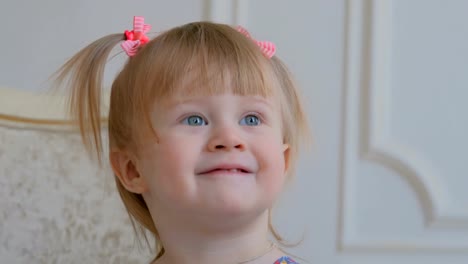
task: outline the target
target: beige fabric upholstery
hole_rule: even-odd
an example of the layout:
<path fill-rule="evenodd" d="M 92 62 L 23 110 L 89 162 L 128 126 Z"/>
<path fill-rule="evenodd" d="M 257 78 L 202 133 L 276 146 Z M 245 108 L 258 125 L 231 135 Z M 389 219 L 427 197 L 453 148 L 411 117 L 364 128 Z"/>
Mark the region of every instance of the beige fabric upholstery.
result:
<path fill-rule="evenodd" d="M 66 125 L 49 122 L 50 120 L 61 121 L 62 109 L 55 111 L 41 109 L 44 101 L 35 95 L 28 95 L 10 90 L 0 89 L 0 263 L 149 263 L 151 256 L 148 249 L 139 247 L 134 234 L 130 221 L 116 190 L 113 176 L 109 168 L 99 169 L 87 156 L 81 144 L 79 135 Z M 28 111 L 35 112 L 33 117 L 28 116 Z M 14 100 L 19 108 L 15 109 Z M 7 107 L 6 101 L 11 102 Z"/>

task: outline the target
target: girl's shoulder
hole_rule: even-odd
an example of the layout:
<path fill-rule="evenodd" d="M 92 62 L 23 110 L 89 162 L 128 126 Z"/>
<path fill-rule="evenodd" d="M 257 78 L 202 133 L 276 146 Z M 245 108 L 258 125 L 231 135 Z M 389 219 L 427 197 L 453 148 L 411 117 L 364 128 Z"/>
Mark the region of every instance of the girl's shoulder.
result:
<path fill-rule="evenodd" d="M 290 257 L 288 256 L 284 256 L 280 258 L 273 263 L 274 264 L 299 264 L 299 263 L 295 261 Z"/>

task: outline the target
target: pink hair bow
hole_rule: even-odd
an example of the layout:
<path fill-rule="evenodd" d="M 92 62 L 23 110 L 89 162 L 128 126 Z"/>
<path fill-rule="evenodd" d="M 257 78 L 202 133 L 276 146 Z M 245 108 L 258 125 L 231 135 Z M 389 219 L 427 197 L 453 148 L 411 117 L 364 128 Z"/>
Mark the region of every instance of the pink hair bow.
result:
<path fill-rule="evenodd" d="M 238 26 L 237 29 L 237 31 L 244 35 L 248 38 L 253 40 L 260 48 L 263 53 L 269 58 L 270 58 L 275 54 L 276 48 L 274 43 L 267 41 L 258 41 L 252 38 L 248 31 L 244 28 L 240 26 Z"/>
<path fill-rule="evenodd" d="M 126 52 L 126 54 L 130 57 L 134 56 L 137 52 L 139 47 L 147 43 L 150 39 L 145 35 L 151 28 L 151 26 L 147 24 L 144 24 L 144 18 L 140 16 L 135 16 L 133 23 L 133 31 L 125 30 L 126 39 L 121 45 L 122 49 Z"/>

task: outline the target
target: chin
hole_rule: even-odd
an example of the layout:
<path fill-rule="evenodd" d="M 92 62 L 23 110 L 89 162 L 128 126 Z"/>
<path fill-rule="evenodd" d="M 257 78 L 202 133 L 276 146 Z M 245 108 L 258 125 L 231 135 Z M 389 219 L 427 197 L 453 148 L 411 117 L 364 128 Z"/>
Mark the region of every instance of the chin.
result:
<path fill-rule="evenodd" d="M 260 215 L 271 207 L 271 203 L 268 203 L 264 201 L 260 201 L 257 199 L 248 199 L 251 197 L 225 197 L 225 199 L 216 201 L 216 203 L 210 203 L 209 207 L 204 208 L 211 214 L 213 218 L 224 218 L 218 220 L 234 219 L 241 219 L 246 218 L 256 217 Z"/>
<path fill-rule="evenodd" d="M 258 220 L 260 220 L 262 216 L 264 216 L 268 208 L 253 208 L 245 209 L 233 208 L 226 207 L 222 209 L 215 212 L 213 211 L 206 215 L 202 216 L 201 223 L 211 230 L 213 231 L 232 230 L 241 226 L 250 225 Z"/>

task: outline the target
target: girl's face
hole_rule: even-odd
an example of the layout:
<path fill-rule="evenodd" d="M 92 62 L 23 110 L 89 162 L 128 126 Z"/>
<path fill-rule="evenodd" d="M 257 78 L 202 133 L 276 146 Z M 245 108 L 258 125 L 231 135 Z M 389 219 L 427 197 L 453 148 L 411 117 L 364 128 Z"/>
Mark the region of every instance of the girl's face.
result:
<path fill-rule="evenodd" d="M 288 146 L 283 143 L 280 110 L 273 99 L 256 96 L 239 96 L 231 94 L 191 97 L 156 105 L 152 114 L 152 120 L 157 136 L 157 142 L 143 144 L 139 151 L 140 157 L 136 164 L 137 169 L 147 185 L 147 190 L 143 195 L 147 204 L 153 214 L 202 214 L 213 217 L 238 215 L 244 213 L 262 212 L 270 207 L 281 190 L 285 179 L 285 171 L 287 166 Z"/>

